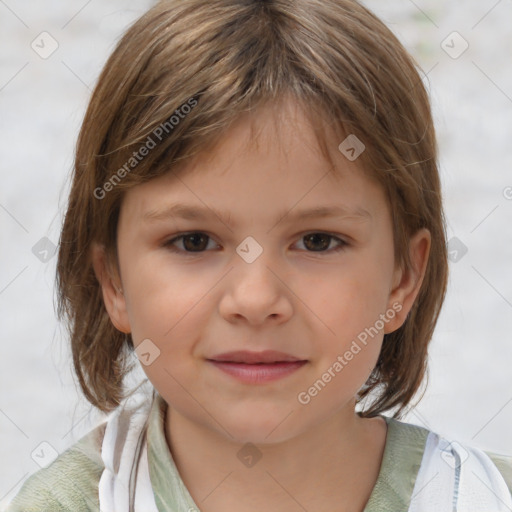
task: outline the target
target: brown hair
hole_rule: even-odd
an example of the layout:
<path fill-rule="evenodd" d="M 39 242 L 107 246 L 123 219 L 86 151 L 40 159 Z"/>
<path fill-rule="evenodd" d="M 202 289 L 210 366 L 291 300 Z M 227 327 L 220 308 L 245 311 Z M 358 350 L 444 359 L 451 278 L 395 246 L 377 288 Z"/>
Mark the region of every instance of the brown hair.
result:
<path fill-rule="evenodd" d="M 444 219 L 437 163 L 437 147 L 427 91 L 411 57 L 390 30 L 372 13 L 354 0 L 163 0 L 156 5 L 130 27 L 106 63 L 90 101 L 78 139 L 71 191 L 61 234 L 57 268 L 58 316 L 67 318 L 75 370 L 84 395 L 94 406 L 107 413 L 119 405 L 124 397 L 123 381 L 133 349 L 132 337 L 116 330 L 106 311 L 91 260 L 92 241 L 103 244 L 112 266 L 117 260 L 116 238 L 118 217 L 124 190 L 168 172 L 180 172 L 179 162 L 188 162 L 193 156 L 208 150 L 240 115 L 289 96 L 299 103 L 312 122 L 325 126 L 342 141 L 346 134 L 355 134 L 367 147 L 358 160 L 367 173 L 381 184 L 389 202 L 393 223 L 396 264 L 409 265 L 408 240 L 423 226 L 431 232 L 431 251 L 421 290 L 404 324 L 395 332 L 385 335 L 378 363 L 358 397 L 359 404 L 371 399 L 371 406 L 361 414 L 370 417 L 394 408 L 398 418 L 410 403 L 426 376 L 427 350 L 445 295 L 448 271 Z M 141 147 L 155 139 L 155 133 L 162 133 L 157 143 L 140 159 Z M 324 136 L 318 136 L 324 154 L 329 155 Z"/>

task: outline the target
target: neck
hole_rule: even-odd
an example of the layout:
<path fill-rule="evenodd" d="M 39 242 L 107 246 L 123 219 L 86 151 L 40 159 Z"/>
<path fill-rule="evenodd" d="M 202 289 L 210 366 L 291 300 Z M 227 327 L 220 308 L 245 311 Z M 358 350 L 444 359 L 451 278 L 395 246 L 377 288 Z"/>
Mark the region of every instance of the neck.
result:
<path fill-rule="evenodd" d="M 307 510 L 327 510 L 333 503 L 337 503 L 335 510 L 341 510 L 340 503 L 346 504 L 345 510 L 362 511 L 369 498 L 378 476 L 384 450 L 387 428 L 384 418 L 364 419 L 355 414 L 353 407 L 338 412 L 322 423 L 294 437 L 280 442 L 252 444 L 234 441 L 227 435 L 189 420 L 168 406 L 166 416 L 166 434 L 168 445 L 181 477 L 194 500 L 202 511 L 230 510 L 237 502 L 237 511 L 255 510 L 254 506 L 268 510 L 300 510 L 299 504 Z"/>

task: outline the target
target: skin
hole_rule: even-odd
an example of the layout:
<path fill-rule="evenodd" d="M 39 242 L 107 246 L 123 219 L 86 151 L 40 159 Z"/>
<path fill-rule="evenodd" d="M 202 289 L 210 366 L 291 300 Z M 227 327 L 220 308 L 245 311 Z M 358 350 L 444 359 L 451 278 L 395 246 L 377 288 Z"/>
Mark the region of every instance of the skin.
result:
<path fill-rule="evenodd" d="M 279 108 L 285 122 L 278 129 L 273 122 L 276 110 L 267 107 L 239 120 L 212 151 L 195 159 L 180 178 L 170 173 L 128 190 L 122 202 L 118 230 L 119 269 L 107 265 L 102 246 L 93 246 L 93 262 L 110 318 L 118 330 L 132 335 L 136 347 L 147 338 L 161 351 L 159 356 L 143 370 L 169 406 L 165 422 L 166 440 L 184 483 L 202 511 L 238 510 L 296 511 L 363 510 L 375 484 L 380 469 L 386 438 L 386 424 L 382 417 L 364 419 L 355 414 L 355 397 L 376 364 L 384 335 L 401 327 L 421 286 L 430 247 L 430 232 L 421 229 L 410 241 L 411 269 L 399 269 L 395 264 L 390 212 L 382 189 L 336 149 L 341 141 L 332 135 L 329 145 L 336 150 L 334 171 L 321 155 L 311 128 L 298 106 L 289 100 Z M 205 361 L 217 353 L 242 349 L 254 351 L 275 349 L 309 361 L 304 367 L 282 379 L 261 385 L 242 384 Z M 402 308 L 306 406 L 298 402 L 297 395 L 311 387 L 364 330 L 396 304 Z M 212 213 L 207 220 L 184 220 L 173 217 L 151 221 L 143 219 L 145 213 L 178 201 L 230 212 L 233 228 L 222 222 Z M 344 216 L 288 222 L 286 217 L 276 224 L 278 212 L 333 204 L 368 210 L 369 217 Z M 248 235 L 255 239 L 264 252 L 249 264 L 235 250 Z M 250 441 L 262 458 L 251 468 L 242 464 L 236 453 Z M 179 252 L 173 252 L 164 243 L 187 231 L 208 234 L 204 242 L 177 240 L 172 244 Z M 336 238 L 306 242 L 308 233 L 329 233 L 348 243 L 337 253 Z M 250 131 L 251 123 L 260 130 L 256 139 Z"/>

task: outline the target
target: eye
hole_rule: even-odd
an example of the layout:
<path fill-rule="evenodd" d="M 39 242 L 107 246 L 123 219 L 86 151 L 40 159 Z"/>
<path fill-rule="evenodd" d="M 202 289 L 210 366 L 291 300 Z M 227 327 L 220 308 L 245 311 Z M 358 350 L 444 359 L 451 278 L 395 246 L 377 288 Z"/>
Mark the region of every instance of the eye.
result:
<path fill-rule="evenodd" d="M 195 231 L 190 233 L 185 233 L 175 237 L 161 244 L 172 252 L 191 255 L 204 252 L 208 248 L 209 242 L 213 242 L 213 239 L 208 235 L 199 231 Z M 307 252 L 331 253 L 340 251 L 350 244 L 336 236 L 328 233 L 316 232 L 312 232 L 304 235 L 300 238 Z M 331 248 L 332 242 L 338 243 L 337 246 Z M 179 243 L 181 248 L 175 246 Z"/>
<path fill-rule="evenodd" d="M 305 245 L 308 249 L 312 250 L 307 252 L 337 252 L 345 248 L 346 245 L 349 245 L 346 242 L 335 236 L 327 233 L 317 232 L 319 233 L 314 232 L 305 235 L 301 237 L 301 240 L 305 240 Z M 328 251 L 324 250 L 330 246 L 332 241 L 340 242 L 338 246 Z"/>
<path fill-rule="evenodd" d="M 173 252 L 203 252 L 207 245 L 205 245 L 205 241 L 211 238 L 204 233 L 198 232 L 193 232 L 178 236 L 164 243 L 165 246 L 169 248 Z M 173 244 L 178 241 L 182 241 L 185 251 L 176 248 Z"/>

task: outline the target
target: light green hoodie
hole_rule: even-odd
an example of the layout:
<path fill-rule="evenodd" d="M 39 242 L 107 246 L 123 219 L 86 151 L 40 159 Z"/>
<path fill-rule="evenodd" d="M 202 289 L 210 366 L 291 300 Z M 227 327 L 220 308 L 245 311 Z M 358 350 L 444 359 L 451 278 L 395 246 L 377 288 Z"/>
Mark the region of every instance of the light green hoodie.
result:
<path fill-rule="evenodd" d="M 99 512 L 98 484 L 104 468 L 101 457 L 101 447 L 106 424 L 104 423 L 83 437 L 59 456 L 53 463 L 29 476 L 5 512 Z M 383 416 L 389 425 L 382 463 L 378 478 L 364 512 L 407 512 L 429 431 L 424 428 Z M 156 504 L 160 512 L 185 512 L 201 509 L 195 503 L 181 479 L 171 455 L 165 438 L 164 421 L 167 404 L 159 394 L 155 393 L 156 398 L 151 409 L 148 428 L 148 465 Z M 512 457 L 488 454 L 504 477 L 512 494 Z"/>

